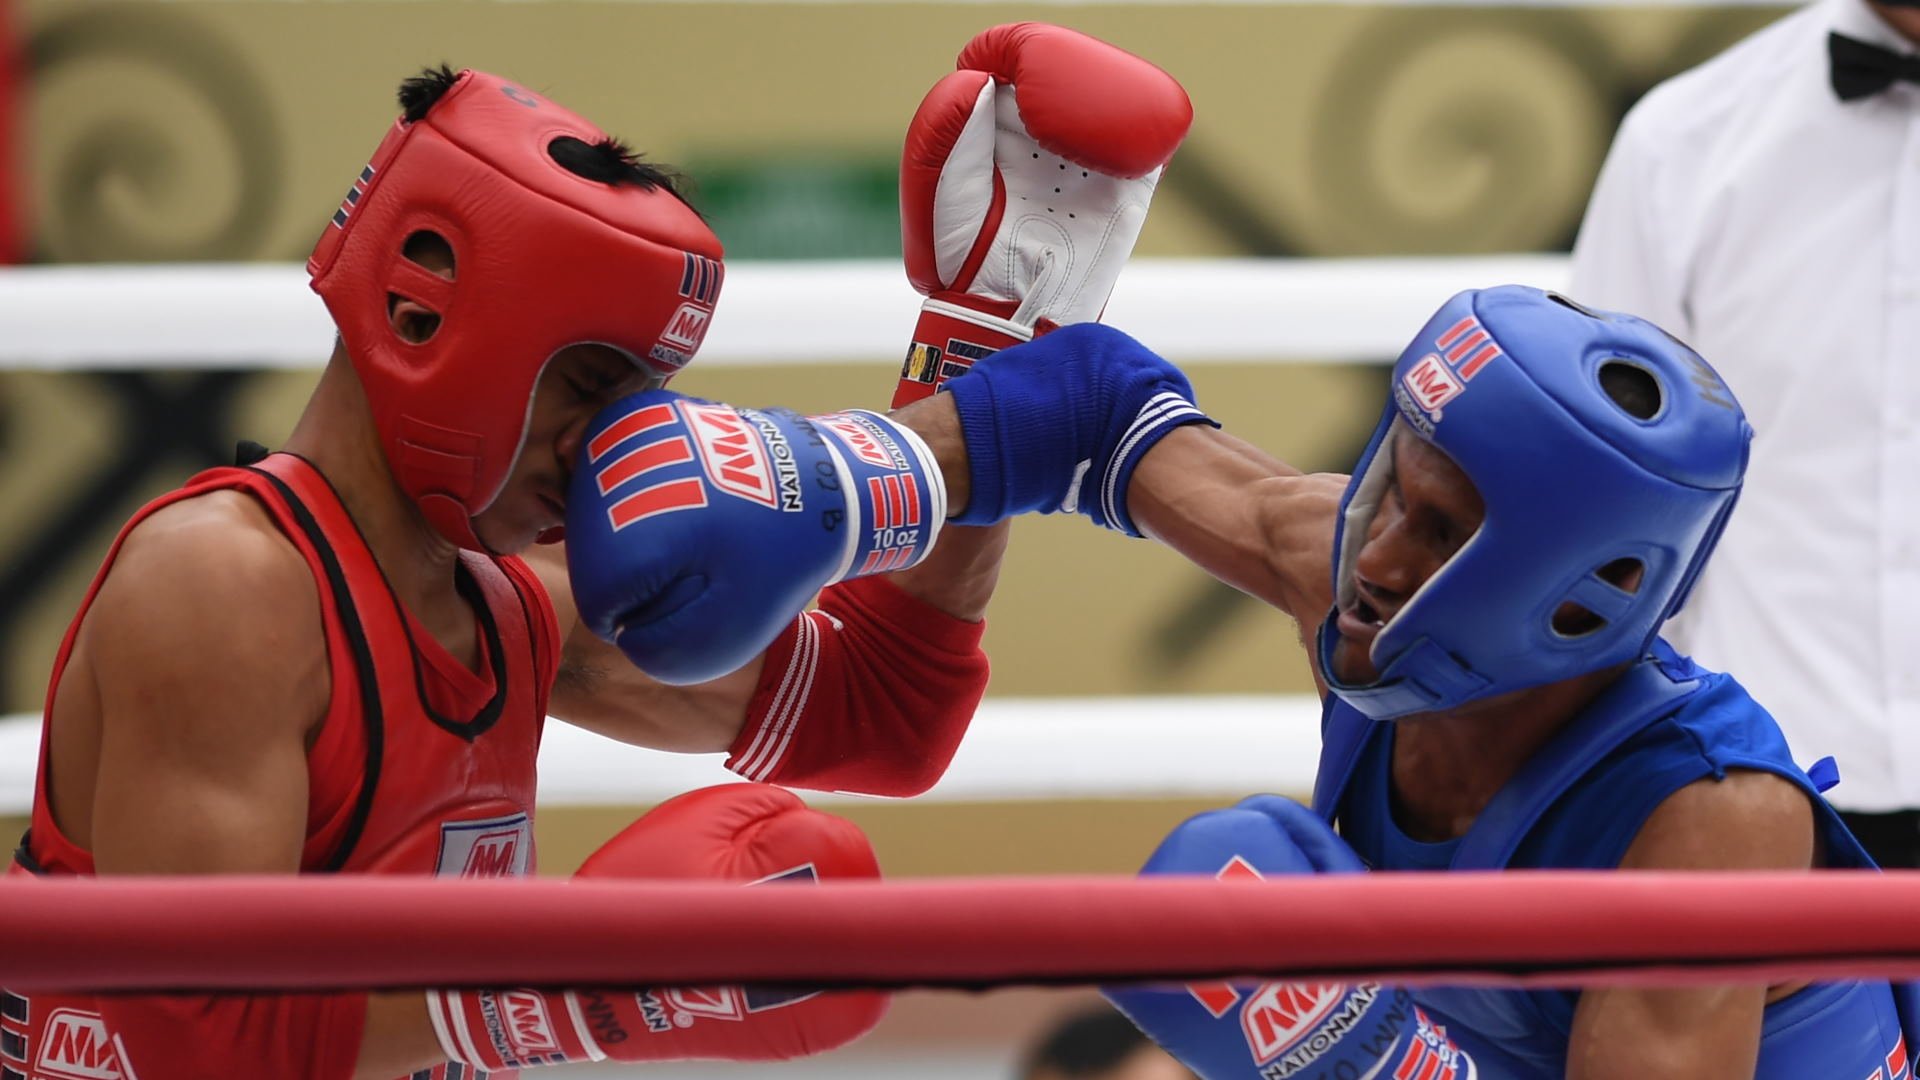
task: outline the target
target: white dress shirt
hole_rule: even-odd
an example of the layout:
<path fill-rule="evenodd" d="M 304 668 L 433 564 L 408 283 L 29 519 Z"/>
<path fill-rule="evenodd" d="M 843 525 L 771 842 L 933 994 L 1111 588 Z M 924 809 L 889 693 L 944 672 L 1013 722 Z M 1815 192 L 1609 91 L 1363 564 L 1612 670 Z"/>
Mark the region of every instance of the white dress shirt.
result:
<path fill-rule="evenodd" d="M 1876 812 L 1920 807 L 1920 86 L 1898 82 L 1881 94 L 1842 104 L 1830 87 L 1826 43 L 1830 30 L 1906 53 L 1916 51 L 1860 0 L 1819 0 L 1650 92 L 1625 118 L 1603 169 L 1575 249 L 1571 295 L 1584 304 L 1642 314 L 1690 343 L 1727 378 L 1757 431 L 1743 496 L 1699 589 L 1668 635 L 1708 667 L 1731 672 L 1777 717 L 1802 765 L 1833 754 L 1843 778 L 1830 797 L 1845 809 Z"/>

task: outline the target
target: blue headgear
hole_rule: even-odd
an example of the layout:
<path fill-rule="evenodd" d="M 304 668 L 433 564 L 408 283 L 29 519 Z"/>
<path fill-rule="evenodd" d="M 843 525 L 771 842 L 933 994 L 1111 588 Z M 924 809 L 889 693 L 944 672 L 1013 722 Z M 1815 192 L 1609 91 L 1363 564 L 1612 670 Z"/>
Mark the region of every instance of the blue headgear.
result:
<path fill-rule="evenodd" d="M 1353 567 L 1392 475 L 1392 441 L 1417 436 L 1439 448 L 1471 479 L 1486 506 L 1483 525 L 1382 628 L 1370 647 L 1379 680 L 1362 687 L 1341 684 L 1330 663 L 1338 633 L 1331 615 L 1320 630 L 1320 665 L 1330 690 L 1375 720 L 1451 708 L 1470 701 L 1584 674 L 1645 655 L 1660 625 L 1679 610 L 1736 504 L 1752 431 L 1727 385 L 1697 354 L 1657 327 L 1635 316 L 1590 310 L 1535 288 L 1505 286 L 1460 293 L 1437 312 L 1397 361 L 1389 404 L 1345 492 L 1335 542 L 1334 589 L 1339 606 L 1354 598 Z M 1651 417 L 1635 418 L 1601 388 L 1601 370 L 1617 363 L 1640 369 L 1658 386 L 1659 402 Z M 1571 635 L 1553 626 L 1555 611 L 1569 600 L 1604 620 L 1596 629 Z M 1642 582 L 1630 593 L 1602 579 L 1596 571 L 1621 558 L 1643 564 Z"/>

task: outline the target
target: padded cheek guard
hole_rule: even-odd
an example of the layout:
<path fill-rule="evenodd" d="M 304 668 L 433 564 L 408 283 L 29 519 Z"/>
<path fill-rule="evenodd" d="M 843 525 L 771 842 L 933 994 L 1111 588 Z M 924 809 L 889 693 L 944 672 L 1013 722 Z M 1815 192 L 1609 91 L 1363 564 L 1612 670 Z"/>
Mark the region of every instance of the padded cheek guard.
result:
<path fill-rule="evenodd" d="M 1371 656 L 1381 677 L 1367 685 L 1342 684 L 1329 664 L 1338 635 L 1333 618 L 1321 627 L 1321 670 L 1331 691 L 1372 719 L 1393 719 L 1577 676 L 1643 656 L 1663 623 L 1679 610 L 1734 507 L 1743 478 L 1752 431 L 1731 391 L 1703 359 L 1662 330 L 1634 316 L 1590 310 L 1539 289 L 1506 286 L 1457 294 L 1429 321 L 1395 365 L 1392 396 L 1344 496 L 1335 544 L 1335 594 L 1340 605 L 1353 599 L 1353 566 L 1391 474 L 1391 446 L 1397 438 L 1423 438 L 1447 454 L 1476 486 L 1487 512 L 1479 531 L 1417 590 L 1374 639 Z M 1642 419 L 1631 414 L 1601 386 L 1600 371 L 1612 363 L 1643 371 L 1660 394 L 1656 410 Z M 1597 628 L 1565 634 L 1553 624 L 1556 611 L 1570 601 L 1598 617 Z M 1641 583 L 1631 593 L 1602 579 L 1600 570 L 1623 558 L 1642 564 Z"/>
<path fill-rule="evenodd" d="M 722 284 L 721 244 L 697 214 L 668 190 L 580 177 L 554 160 L 549 147 L 562 136 L 599 144 L 607 134 L 572 112 L 497 76 L 467 70 L 419 121 L 397 121 L 335 214 L 308 263 L 313 285 L 331 311 L 368 398 L 392 473 L 438 531 L 462 547 L 484 551 L 469 520 L 496 499 L 522 448 L 537 380 L 552 356 L 572 344 L 594 343 L 617 349 L 663 382 L 692 358 L 704 335 Z M 456 264 L 450 281 L 405 258 L 407 238 L 421 231 L 438 235 L 451 246 Z M 440 317 L 435 331 L 418 344 L 402 338 L 388 321 L 392 298 L 410 299 Z"/>

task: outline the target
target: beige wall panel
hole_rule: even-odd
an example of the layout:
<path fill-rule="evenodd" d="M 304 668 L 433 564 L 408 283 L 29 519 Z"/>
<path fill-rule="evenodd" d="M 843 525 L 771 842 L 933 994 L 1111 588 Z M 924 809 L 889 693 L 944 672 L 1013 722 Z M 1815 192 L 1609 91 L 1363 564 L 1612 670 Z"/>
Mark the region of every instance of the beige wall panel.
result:
<path fill-rule="evenodd" d="M 1119 800 L 1024 800 L 984 803 L 955 803 L 914 800 L 835 802 L 822 807 L 861 826 L 872 840 L 883 871 L 889 877 L 1061 874 L 1133 874 L 1173 826 L 1198 812 L 1231 804 L 1237 796 L 1225 795 L 1217 798 L 1170 798 Z M 595 849 L 644 813 L 647 806 L 563 807 L 541 808 L 535 823 L 541 874 L 568 875 Z"/>
<path fill-rule="evenodd" d="M 392 91 L 399 77 L 438 60 L 498 70 L 552 95 L 664 160 L 894 158 L 912 108 L 972 32 L 996 22 L 1037 17 L 1061 21 L 1143 54 L 1178 75 L 1194 99 L 1197 121 L 1140 244 L 1145 254 L 1529 250 L 1566 241 L 1620 108 L 1660 75 L 1698 59 L 1779 13 L 1776 9 L 1607 8 L 1548 9 L 1340 5 L 1126 5 L 624 3 L 264 2 L 91 3 L 86 0 L 24 0 L 25 26 L 38 48 L 31 153 L 44 252 L 52 257 L 301 257 L 393 116 Z M 260 221 L 234 228 L 235 213 Z"/>

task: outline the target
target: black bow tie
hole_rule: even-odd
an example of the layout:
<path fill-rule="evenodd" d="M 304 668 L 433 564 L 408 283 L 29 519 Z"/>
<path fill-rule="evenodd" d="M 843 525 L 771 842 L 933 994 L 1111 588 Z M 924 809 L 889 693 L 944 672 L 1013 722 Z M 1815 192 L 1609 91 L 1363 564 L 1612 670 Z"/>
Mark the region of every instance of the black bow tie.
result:
<path fill-rule="evenodd" d="M 1897 79 L 1920 83 L 1920 56 L 1903 54 L 1836 33 L 1829 33 L 1830 82 L 1842 103 L 1881 93 Z"/>

